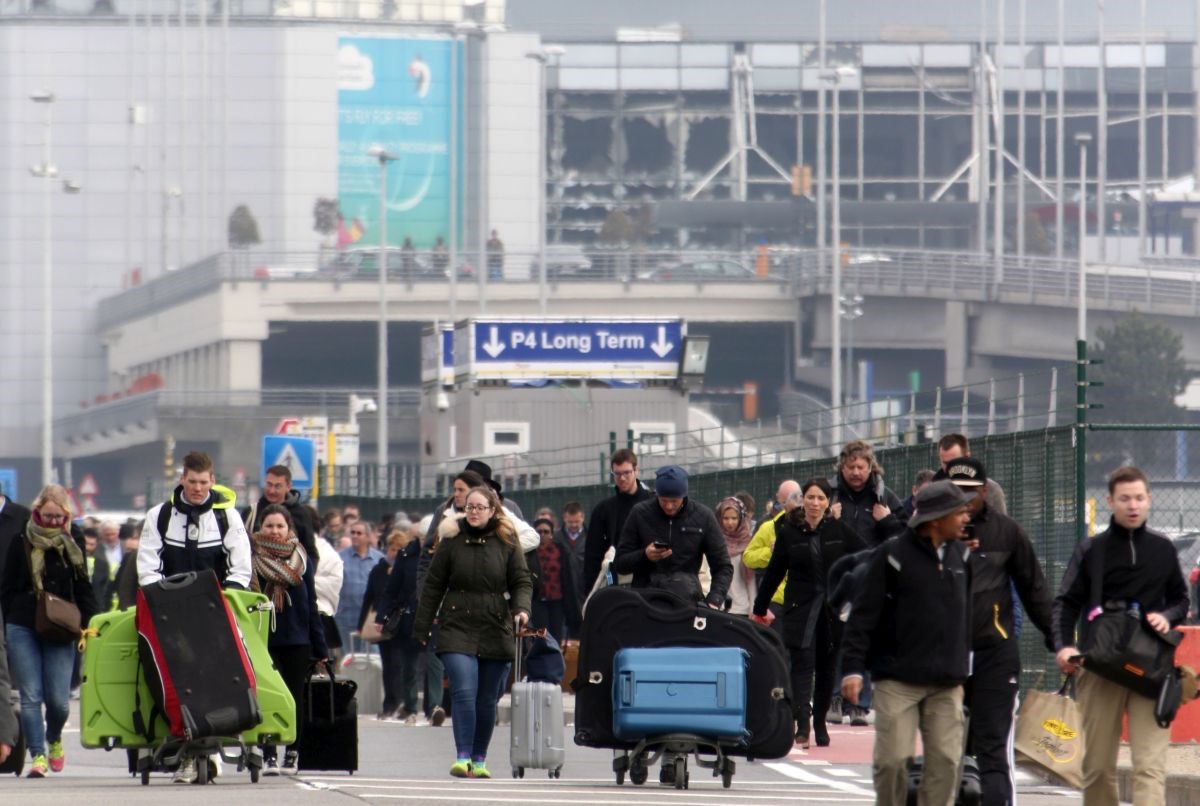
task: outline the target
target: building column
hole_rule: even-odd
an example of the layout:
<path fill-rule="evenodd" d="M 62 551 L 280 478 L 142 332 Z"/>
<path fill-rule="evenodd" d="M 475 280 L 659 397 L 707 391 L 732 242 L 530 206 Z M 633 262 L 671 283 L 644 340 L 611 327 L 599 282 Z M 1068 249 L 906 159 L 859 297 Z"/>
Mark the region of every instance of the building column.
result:
<path fill-rule="evenodd" d="M 945 355 L 945 373 L 944 388 L 965 385 L 970 355 L 967 302 L 947 301 L 945 305 L 944 323 Z"/>

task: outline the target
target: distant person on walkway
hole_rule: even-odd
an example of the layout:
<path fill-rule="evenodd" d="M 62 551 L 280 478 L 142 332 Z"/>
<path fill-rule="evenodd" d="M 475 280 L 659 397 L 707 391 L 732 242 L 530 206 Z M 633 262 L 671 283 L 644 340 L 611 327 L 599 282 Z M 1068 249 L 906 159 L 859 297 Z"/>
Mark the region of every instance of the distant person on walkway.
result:
<path fill-rule="evenodd" d="M 505 249 L 504 243 L 500 238 L 497 230 L 493 229 L 486 244 L 488 280 L 501 280 L 503 276 L 504 253 Z"/>

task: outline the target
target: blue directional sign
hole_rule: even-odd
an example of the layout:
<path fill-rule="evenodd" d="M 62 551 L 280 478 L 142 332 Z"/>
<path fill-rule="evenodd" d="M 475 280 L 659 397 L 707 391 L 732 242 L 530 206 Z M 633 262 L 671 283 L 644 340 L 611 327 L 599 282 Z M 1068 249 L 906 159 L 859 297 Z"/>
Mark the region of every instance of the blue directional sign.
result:
<path fill-rule="evenodd" d="M 266 468 L 275 465 L 284 465 L 290 469 L 292 475 L 291 486 L 299 490 L 312 490 L 316 477 L 316 450 L 313 440 L 305 437 L 268 435 L 263 437 L 262 470 L 260 477 L 265 474 Z"/>
<path fill-rule="evenodd" d="M 18 500 L 19 496 L 18 489 L 18 474 L 16 468 L 8 467 L 4 467 L 0 469 L 0 494 L 9 499 Z"/>
<path fill-rule="evenodd" d="M 480 319 L 460 324 L 454 352 L 458 373 L 485 379 L 589 378 L 630 380 L 637 379 L 674 379 L 677 375 L 685 328 L 681 320 L 653 319 L 568 319 L 522 320 Z"/>

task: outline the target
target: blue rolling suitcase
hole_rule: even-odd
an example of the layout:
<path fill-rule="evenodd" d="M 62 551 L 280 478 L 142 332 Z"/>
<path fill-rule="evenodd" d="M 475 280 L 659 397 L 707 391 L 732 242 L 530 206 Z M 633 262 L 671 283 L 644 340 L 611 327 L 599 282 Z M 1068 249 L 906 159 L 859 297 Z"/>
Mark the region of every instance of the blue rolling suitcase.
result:
<path fill-rule="evenodd" d="M 748 653 L 738 647 L 660 647 L 656 648 L 628 648 L 617 651 L 613 663 L 613 728 L 616 736 L 626 741 L 671 734 L 688 734 L 735 743 L 746 740 L 746 672 Z"/>

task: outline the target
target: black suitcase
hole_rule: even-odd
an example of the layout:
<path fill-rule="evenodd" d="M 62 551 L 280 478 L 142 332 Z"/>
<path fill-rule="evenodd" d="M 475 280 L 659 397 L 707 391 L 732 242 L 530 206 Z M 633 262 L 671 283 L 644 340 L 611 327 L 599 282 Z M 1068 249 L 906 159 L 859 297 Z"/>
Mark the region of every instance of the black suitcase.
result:
<path fill-rule="evenodd" d="M 724 747 L 727 754 L 763 759 L 780 758 L 791 752 L 795 740 L 789 671 L 782 641 L 775 632 L 743 616 L 729 614 L 685 601 L 668 592 L 654 589 L 635 589 L 616 586 L 600 589 L 589 600 L 581 632 L 577 677 L 571 684 L 576 693 L 575 743 L 591 747 L 632 750 L 637 742 L 618 739 L 613 732 L 612 680 L 614 658 L 618 650 L 631 647 L 739 647 L 747 652 L 747 738 L 742 742 Z"/>
<path fill-rule="evenodd" d="M 303 770 L 344 770 L 352 775 L 358 768 L 358 749 L 356 683 L 351 680 L 312 676 L 305 686 L 299 708 L 302 721 L 298 743 L 298 769 Z"/>
<path fill-rule="evenodd" d="M 981 775 L 977 760 L 972 756 L 964 752 L 961 764 L 959 791 L 955 801 L 955 806 L 979 806 L 982 802 L 982 784 Z M 920 786 L 923 774 L 923 756 L 917 756 L 908 758 L 907 767 L 908 777 L 906 799 L 906 806 L 917 806 Z M 964 707 L 964 745 L 968 742 L 970 719 L 970 710 Z"/>
<path fill-rule="evenodd" d="M 136 617 L 141 668 L 157 707 L 165 718 L 173 736 L 189 741 L 207 737 L 232 737 L 261 723 L 253 669 L 237 625 L 213 570 L 175 575 L 139 589 Z M 135 727 L 152 741 L 157 739 L 146 730 L 154 725 L 154 714 L 146 715 L 138 702 Z"/>

